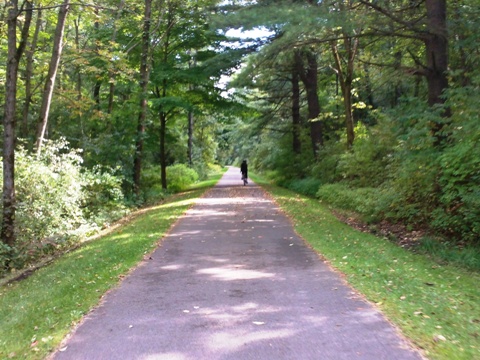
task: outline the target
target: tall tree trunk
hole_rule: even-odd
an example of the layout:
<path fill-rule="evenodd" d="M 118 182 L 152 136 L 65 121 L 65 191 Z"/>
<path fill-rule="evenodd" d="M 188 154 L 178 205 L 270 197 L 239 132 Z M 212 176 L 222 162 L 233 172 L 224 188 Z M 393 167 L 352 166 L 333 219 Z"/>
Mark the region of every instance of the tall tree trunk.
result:
<path fill-rule="evenodd" d="M 95 35 L 95 50 L 96 56 L 100 56 L 99 54 L 100 50 L 99 45 L 99 26 L 98 15 L 99 11 L 98 7 L 95 7 L 94 11 L 95 17 L 96 19 L 94 23 Z M 95 102 L 96 108 L 99 112 L 100 110 L 100 94 L 102 82 L 97 76 L 94 87 L 93 92 L 93 98 Z"/>
<path fill-rule="evenodd" d="M 446 16 L 446 0 L 426 0 L 427 21 L 428 33 L 425 38 L 427 61 L 428 100 L 430 106 L 437 104 L 442 104 L 446 101 L 442 97 L 443 92 L 448 88 L 448 81 L 447 77 L 448 65 L 448 40 Z"/>
<path fill-rule="evenodd" d="M 194 116 L 192 111 L 188 111 L 188 147 L 187 151 L 189 166 L 192 167 L 193 165 L 193 142 L 194 122 Z"/>
<path fill-rule="evenodd" d="M 115 73 L 113 69 L 109 69 L 109 85 L 108 106 L 107 114 L 111 114 L 113 110 L 114 101 L 115 85 Z M 111 40 L 112 44 L 115 43 L 117 36 L 117 22 L 119 19 L 122 13 L 125 4 L 125 0 L 120 0 L 120 3 L 116 16 L 113 26 L 113 32 Z"/>
<path fill-rule="evenodd" d="M 3 187 L 2 202 L 3 204 L 2 215 L 1 241 L 8 246 L 14 246 L 16 241 L 15 228 L 15 212 L 16 206 L 14 174 L 15 176 L 15 125 L 17 104 L 16 100 L 18 67 L 21 56 L 25 49 L 32 17 L 32 3 L 27 1 L 25 20 L 21 35 L 21 40 L 18 49 L 16 44 L 17 38 L 17 32 L 18 0 L 10 0 L 7 4 L 8 13 L 7 14 L 7 57 L 5 87 L 5 102 L 3 123 L 4 127 L 3 132 Z"/>
<path fill-rule="evenodd" d="M 352 87 L 354 72 L 354 63 L 356 56 L 359 42 L 358 38 L 350 38 L 347 34 L 343 34 L 343 43 L 345 51 L 345 61 L 342 61 L 337 42 L 337 40 L 331 41 L 331 47 L 335 63 L 335 69 L 338 75 L 343 98 L 345 118 L 347 141 L 347 148 L 350 149 L 353 145 L 355 136 L 354 131 L 353 103 L 352 96 Z M 346 66 L 343 66 L 342 63 L 346 63 Z"/>
<path fill-rule="evenodd" d="M 320 114 L 320 105 L 318 97 L 318 66 L 316 56 L 312 49 L 307 49 L 305 52 L 295 51 L 296 62 L 300 65 L 302 70 L 299 73 L 300 78 L 305 87 L 306 91 L 308 107 L 308 116 L 310 127 L 310 133 L 314 156 L 317 157 L 318 150 L 323 144 L 323 122 L 318 118 Z M 304 60 L 304 56 L 306 61 L 306 67 L 304 64 Z"/>
<path fill-rule="evenodd" d="M 446 103 L 442 97 L 444 92 L 448 87 L 448 80 L 447 76 L 448 64 L 448 45 L 447 18 L 447 11 L 446 0 L 425 0 L 426 18 L 426 32 L 424 28 L 413 29 L 417 37 L 425 43 L 427 64 L 426 69 L 418 72 L 420 74 L 426 76 L 428 87 L 428 104 L 432 106 Z M 358 0 L 362 3 L 389 17 L 398 23 L 405 25 L 405 22 L 400 20 L 394 15 L 374 2 L 363 0 Z M 450 117 L 450 109 L 446 109 L 443 115 L 446 117 Z M 433 130 L 434 133 L 442 130 L 438 128 Z"/>
<path fill-rule="evenodd" d="M 446 14 L 446 0 L 426 0 L 427 22 L 428 32 L 425 36 L 425 40 L 427 63 L 426 75 L 428 86 L 428 105 L 433 106 L 438 104 L 442 105 L 446 102 L 443 96 L 444 92 L 448 87 L 448 80 L 447 76 L 448 66 L 448 40 Z M 444 126 L 444 122 L 432 122 L 431 127 L 432 136 L 436 139 L 433 145 L 440 146 L 449 136 L 443 133 Z M 451 110 L 448 108 L 443 111 L 442 117 L 447 118 L 451 116 Z"/>
<path fill-rule="evenodd" d="M 166 150 L 166 134 L 167 112 L 163 105 L 162 105 L 160 109 L 160 158 L 161 174 L 162 188 L 167 190 L 167 178 L 166 169 L 167 165 Z M 163 58 L 162 60 L 164 65 L 168 65 L 168 56 L 170 52 L 170 42 L 171 30 L 174 24 L 174 20 L 173 16 L 174 12 L 171 7 L 167 11 L 167 30 L 164 36 L 165 40 L 163 47 Z M 163 99 L 167 97 L 167 93 L 168 81 L 166 77 L 162 81 L 161 93 L 159 90 L 157 95 Z M 174 5 L 171 3 L 169 3 L 169 7 Z"/>
<path fill-rule="evenodd" d="M 32 102 L 33 91 L 32 90 L 32 79 L 34 71 L 34 61 L 33 56 L 35 52 L 37 45 L 40 30 L 42 22 L 42 12 L 40 8 L 37 12 L 37 18 L 36 25 L 33 37 L 29 47 L 28 51 L 25 51 L 26 59 L 25 82 L 25 100 L 23 108 L 23 117 L 22 125 L 20 129 L 20 137 L 24 138 L 28 137 L 29 128 L 28 119 L 30 111 L 30 106 Z"/>
<path fill-rule="evenodd" d="M 194 115 L 192 110 L 189 110 L 188 115 L 188 142 L 187 153 L 189 165 L 191 168 L 193 165 L 193 145 L 194 123 Z M 197 55 L 193 54 L 189 62 L 189 69 L 194 68 L 197 66 L 196 56 Z M 189 89 L 192 93 L 195 89 L 195 86 L 191 84 L 189 85 Z"/>
<path fill-rule="evenodd" d="M 82 96 L 82 82 L 81 65 L 77 65 L 75 66 L 76 72 L 76 80 L 77 100 L 81 102 Z M 76 50 L 79 54 L 80 52 L 80 35 L 79 30 L 80 20 L 80 16 L 74 21 L 75 29 L 75 44 Z"/>
<path fill-rule="evenodd" d="M 368 65 L 364 63 L 364 68 L 363 68 L 365 75 L 365 87 L 367 99 L 367 104 L 373 108 L 375 108 L 375 104 L 373 96 L 373 90 L 372 83 L 370 75 L 370 70 Z"/>
<path fill-rule="evenodd" d="M 298 67 L 295 63 L 292 70 L 292 148 L 295 154 L 301 154 L 301 149 L 300 132 L 301 128 L 300 105 L 300 87 L 299 80 L 300 82 Z"/>
<path fill-rule="evenodd" d="M 161 175 L 162 188 L 167 190 L 167 178 L 166 169 L 167 165 L 166 156 L 166 146 L 165 142 L 167 115 L 164 111 L 160 111 L 160 155 Z"/>
<path fill-rule="evenodd" d="M 459 60 L 459 64 L 458 68 L 463 71 L 459 75 L 460 84 L 464 87 L 471 85 L 472 81 L 472 77 L 470 75 L 474 70 L 474 66 L 473 61 L 469 59 L 469 53 L 468 55 L 464 44 L 465 44 L 468 38 L 467 34 L 461 30 L 454 34 L 450 34 L 450 39 L 454 39 L 455 42 L 457 42 Z M 463 21 L 462 16 L 463 15 L 461 10 L 463 6 L 462 3 L 454 2 L 450 5 L 455 8 L 453 8 L 453 17 L 455 22 L 460 23 Z"/>
<path fill-rule="evenodd" d="M 140 69 L 140 77 L 141 75 L 140 86 L 141 91 L 140 98 L 140 111 L 138 119 L 137 128 L 136 150 L 134 157 L 134 172 L 133 176 L 134 190 L 135 194 L 139 196 L 142 165 L 145 124 L 147 109 L 147 93 L 149 78 L 149 69 L 148 65 L 149 57 L 149 52 L 151 17 L 151 8 L 152 0 L 145 0 L 144 19 L 142 42 L 142 51 Z"/>
<path fill-rule="evenodd" d="M 36 147 L 37 155 L 40 154 L 47 126 L 50 106 L 51 104 L 56 77 L 63 47 L 63 38 L 65 25 L 70 5 L 70 0 L 65 0 L 59 10 L 56 27 L 51 59 L 44 89 L 37 131 L 37 138 Z"/>

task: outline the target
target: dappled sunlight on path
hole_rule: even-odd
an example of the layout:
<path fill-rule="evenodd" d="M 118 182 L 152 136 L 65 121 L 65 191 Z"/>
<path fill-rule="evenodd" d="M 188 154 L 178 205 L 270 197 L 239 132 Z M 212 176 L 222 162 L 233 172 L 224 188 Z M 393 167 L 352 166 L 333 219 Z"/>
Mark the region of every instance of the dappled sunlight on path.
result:
<path fill-rule="evenodd" d="M 231 168 L 217 186 L 211 190 L 190 209 L 175 226 L 156 251 L 123 282 L 122 286 L 107 296 L 103 304 L 93 312 L 65 346 L 64 351 L 57 353 L 56 359 L 167 359 L 171 360 L 284 359 L 420 359 L 419 355 L 412 351 L 380 313 L 366 302 L 348 286 L 295 234 L 289 221 L 256 184 L 242 185 L 238 169 Z"/>

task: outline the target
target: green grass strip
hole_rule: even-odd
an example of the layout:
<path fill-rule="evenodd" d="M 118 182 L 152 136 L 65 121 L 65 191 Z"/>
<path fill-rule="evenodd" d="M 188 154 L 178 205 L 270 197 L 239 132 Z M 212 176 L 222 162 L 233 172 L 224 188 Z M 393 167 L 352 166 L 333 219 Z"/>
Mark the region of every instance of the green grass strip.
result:
<path fill-rule="evenodd" d="M 298 195 L 294 192 L 273 186 L 258 178 L 253 179 L 265 188 L 293 221 L 297 233 L 301 236 L 334 267 L 343 273 L 350 284 L 380 308 L 387 317 L 431 359 L 480 359 L 480 275 L 450 266 L 442 266 L 423 255 L 414 254 L 386 240 L 353 229 L 335 218 L 328 209 L 317 200 Z"/>
<path fill-rule="evenodd" d="M 116 286 L 122 278 L 158 245 L 159 241 L 171 227 L 178 217 L 182 215 L 207 188 L 215 184 L 222 175 L 217 175 L 214 179 L 196 186 L 196 188 L 184 193 L 175 195 L 169 198 L 162 204 L 139 211 L 132 220 L 100 239 L 87 243 L 80 248 L 59 258 L 50 265 L 39 270 L 26 279 L 0 288 L 0 359 L 43 359 L 58 346 L 74 325 L 80 321 L 82 317 L 98 304 L 102 296 L 110 289 Z"/>

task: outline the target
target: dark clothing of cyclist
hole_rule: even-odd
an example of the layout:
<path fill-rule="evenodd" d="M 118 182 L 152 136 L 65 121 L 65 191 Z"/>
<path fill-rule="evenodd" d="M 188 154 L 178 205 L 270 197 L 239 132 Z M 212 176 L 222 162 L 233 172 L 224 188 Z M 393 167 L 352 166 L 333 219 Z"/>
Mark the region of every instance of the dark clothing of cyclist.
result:
<path fill-rule="evenodd" d="M 246 178 L 248 178 L 248 166 L 246 160 L 242 160 L 244 161 L 241 164 L 240 170 L 241 170 L 242 175 Z"/>

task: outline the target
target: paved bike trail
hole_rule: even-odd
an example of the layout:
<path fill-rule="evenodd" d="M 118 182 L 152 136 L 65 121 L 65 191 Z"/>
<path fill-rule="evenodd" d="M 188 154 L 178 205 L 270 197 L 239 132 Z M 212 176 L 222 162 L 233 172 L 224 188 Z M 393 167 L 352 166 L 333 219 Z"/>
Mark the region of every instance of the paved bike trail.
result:
<path fill-rule="evenodd" d="M 422 358 L 381 314 L 343 281 L 341 275 L 332 270 L 293 230 L 290 222 L 260 188 L 254 184 L 243 186 L 238 168 L 230 168 L 217 185 L 195 204 L 175 225 L 152 256 L 126 277 L 119 287 L 107 294 L 99 307 L 90 313 L 72 335 L 52 357 L 56 359 L 142 359 L 196 360 L 259 359 L 418 359 Z"/>

